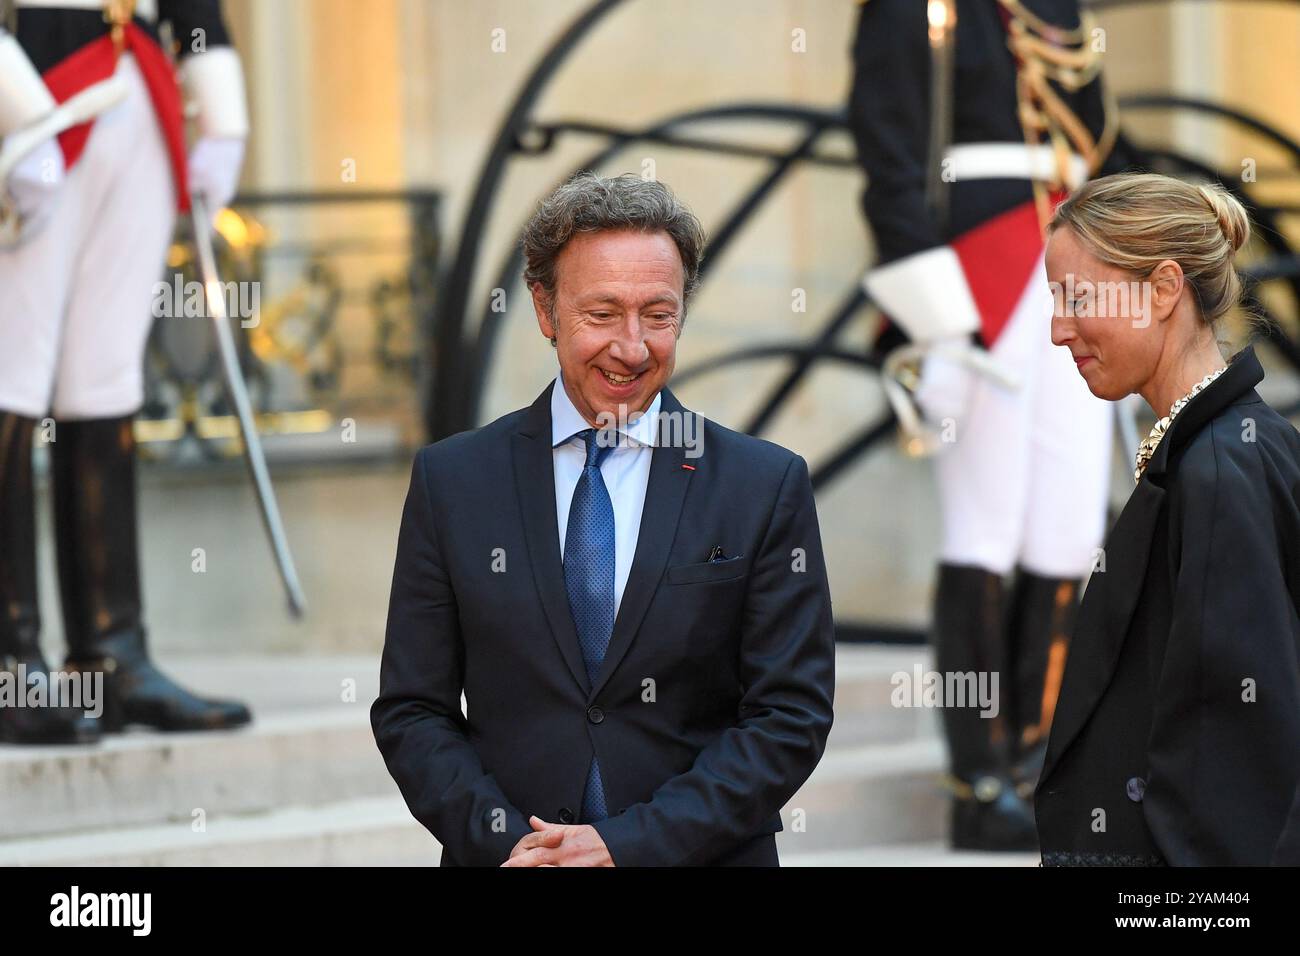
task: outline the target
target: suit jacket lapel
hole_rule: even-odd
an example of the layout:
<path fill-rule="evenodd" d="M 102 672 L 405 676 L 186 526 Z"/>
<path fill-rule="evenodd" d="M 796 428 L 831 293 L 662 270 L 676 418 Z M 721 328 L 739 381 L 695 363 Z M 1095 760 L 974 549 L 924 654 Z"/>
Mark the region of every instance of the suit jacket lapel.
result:
<path fill-rule="evenodd" d="M 1125 506 L 1108 539 L 1104 552 L 1105 570 L 1096 570 L 1090 579 L 1079 611 L 1039 781 L 1045 781 L 1054 765 L 1086 723 L 1108 685 L 1124 643 L 1145 580 L 1153 534 L 1165 496 L 1165 490 L 1144 477 Z"/>
<path fill-rule="evenodd" d="M 657 445 L 654 449 L 635 553 L 608 649 L 597 676 L 592 696 L 598 694 L 627 652 L 640 626 L 652 597 L 660 582 L 677 529 L 685 497 L 693 471 L 682 467 L 686 451 L 681 445 L 671 446 Z M 662 391 L 660 413 L 689 414 L 666 386 Z"/>
<path fill-rule="evenodd" d="M 585 691 L 589 685 L 569 605 L 560 556 L 556 511 L 550 408 L 552 382 L 529 408 L 512 439 L 512 456 L 515 482 L 535 584 L 555 641 L 574 678 Z M 661 578 L 675 534 L 692 471 L 682 468 L 685 448 L 658 445 L 654 448 L 635 555 L 616 619 L 611 640 L 590 697 L 597 695 L 629 648 Z M 689 414 L 668 389 L 664 387 L 659 411 Z"/>
<path fill-rule="evenodd" d="M 550 397 L 554 382 L 543 392 L 528 410 L 520 427 L 512 436 L 512 456 L 516 490 L 523 520 L 525 536 L 536 587 L 554 638 L 574 678 L 583 689 L 587 689 L 587 679 L 576 632 L 569 607 L 560 556 L 555 493 L 554 469 L 551 435 Z"/>

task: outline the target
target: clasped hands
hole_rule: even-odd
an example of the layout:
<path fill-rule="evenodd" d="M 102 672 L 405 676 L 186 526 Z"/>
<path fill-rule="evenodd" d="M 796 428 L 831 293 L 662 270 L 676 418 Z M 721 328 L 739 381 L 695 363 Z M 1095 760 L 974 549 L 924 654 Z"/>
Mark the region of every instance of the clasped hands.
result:
<path fill-rule="evenodd" d="M 510 856 L 501 866 L 507 867 L 554 866 L 571 866 L 582 867 L 615 866 L 603 840 L 593 826 L 583 824 L 569 825 L 548 823 L 535 816 L 530 816 L 529 823 L 534 832 L 525 835 L 511 851 Z"/>

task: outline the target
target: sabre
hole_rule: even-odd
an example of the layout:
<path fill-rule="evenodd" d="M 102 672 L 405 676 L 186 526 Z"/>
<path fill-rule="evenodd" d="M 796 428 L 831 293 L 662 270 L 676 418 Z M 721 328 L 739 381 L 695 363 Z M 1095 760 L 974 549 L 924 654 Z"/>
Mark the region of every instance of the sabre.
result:
<path fill-rule="evenodd" d="M 195 243 L 208 311 L 212 319 L 228 394 L 235 406 L 247 463 L 257 494 L 263 520 L 287 596 L 291 615 L 300 619 L 305 609 L 305 599 L 288 544 L 238 360 L 234 338 L 227 317 L 224 289 L 219 279 L 210 232 L 211 224 L 203 195 L 191 194 L 191 209 Z"/>
<path fill-rule="evenodd" d="M 947 221 L 948 211 L 948 190 L 943 165 L 952 139 L 954 72 L 957 10 L 953 0 L 927 0 L 928 35 L 931 57 L 930 120 L 925 198 L 937 225 L 941 230 Z"/>

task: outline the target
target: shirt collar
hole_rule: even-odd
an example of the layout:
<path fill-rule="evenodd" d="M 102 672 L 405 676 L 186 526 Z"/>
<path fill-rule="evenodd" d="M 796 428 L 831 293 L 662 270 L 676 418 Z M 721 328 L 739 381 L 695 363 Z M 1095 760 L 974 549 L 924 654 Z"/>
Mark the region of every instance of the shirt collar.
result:
<path fill-rule="evenodd" d="M 552 446 L 556 447 L 583 430 L 593 427 L 585 420 L 572 403 L 564 386 L 561 374 L 557 376 L 552 387 L 551 402 Z M 657 444 L 658 430 L 656 426 L 662 396 L 661 392 L 656 394 L 646 413 L 624 427 L 622 423 L 616 423 L 617 431 L 635 444 L 653 447 Z"/>

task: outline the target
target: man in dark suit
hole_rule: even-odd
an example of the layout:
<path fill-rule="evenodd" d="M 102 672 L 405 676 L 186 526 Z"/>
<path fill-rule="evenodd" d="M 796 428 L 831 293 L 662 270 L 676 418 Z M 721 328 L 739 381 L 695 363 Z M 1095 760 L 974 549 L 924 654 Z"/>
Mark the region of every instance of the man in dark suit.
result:
<path fill-rule="evenodd" d="M 526 276 L 541 331 L 557 350 L 561 373 L 531 406 L 425 448 L 417 455 L 399 537 L 378 697 L 371 712 L 376 741 L 412 813 L 443 845 L 442 865 L 776 865 L 780 810 L 819 762 L 832 721 L 834 646 L 831 605 L 813 496 L 805 459 L 779 446 L 723 428 L 692 413 L 666 387 L 705 238 L 694 216 L 663 185 L 631 176 L 603 179 L 583 173 L 544 201 L 525 232 Z"/>

